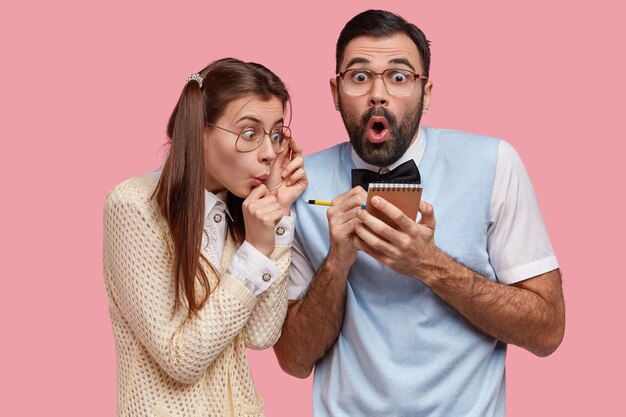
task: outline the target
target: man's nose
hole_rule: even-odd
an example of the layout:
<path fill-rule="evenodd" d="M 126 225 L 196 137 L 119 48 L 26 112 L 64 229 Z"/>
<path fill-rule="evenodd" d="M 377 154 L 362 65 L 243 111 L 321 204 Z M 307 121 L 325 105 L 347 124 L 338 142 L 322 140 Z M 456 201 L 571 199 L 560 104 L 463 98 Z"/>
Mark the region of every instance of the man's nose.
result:
<path fill-rule="evenodd" d="M 369 104 L 372 106 L 386 106 L 388 103 L 388 93 L 384 84 L 384 82 L 381 76 L 376 76 L 373 81 L 373 83 L 369 95 Z"/>

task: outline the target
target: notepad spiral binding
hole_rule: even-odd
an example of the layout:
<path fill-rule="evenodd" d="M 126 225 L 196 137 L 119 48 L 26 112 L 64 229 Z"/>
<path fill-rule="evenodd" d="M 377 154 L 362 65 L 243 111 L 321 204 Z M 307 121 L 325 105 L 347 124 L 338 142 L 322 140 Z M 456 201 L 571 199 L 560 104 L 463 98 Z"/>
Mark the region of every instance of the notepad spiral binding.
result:
<path fill-rule="evenodd" d="M 417 191 L 422 188 L 421 184 L 413 183 L 370 183 L 368 187 L 368 191 L 372 190 L 373 191 Z"/>

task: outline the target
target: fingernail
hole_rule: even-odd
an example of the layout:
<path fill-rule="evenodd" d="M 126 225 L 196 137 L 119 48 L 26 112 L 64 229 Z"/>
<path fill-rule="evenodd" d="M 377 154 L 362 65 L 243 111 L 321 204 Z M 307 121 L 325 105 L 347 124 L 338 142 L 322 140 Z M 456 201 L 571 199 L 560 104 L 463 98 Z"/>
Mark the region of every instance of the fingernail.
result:
<path fill-rule="evenodd" d="M 378 197 L 373 197 L 371 200 L 371 201 L 374 206 L 378 206 L 380 203 L 380 198 Z"/>

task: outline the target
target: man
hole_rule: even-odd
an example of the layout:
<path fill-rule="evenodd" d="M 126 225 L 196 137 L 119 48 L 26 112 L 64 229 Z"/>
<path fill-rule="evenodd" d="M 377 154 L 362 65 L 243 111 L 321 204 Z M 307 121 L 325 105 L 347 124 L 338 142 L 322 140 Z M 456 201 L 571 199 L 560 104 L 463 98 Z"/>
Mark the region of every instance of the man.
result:
<path fill-rule="evenodd" d="M 297 249 L 290 274 L 290 306 L 281 337 L 274 350 L 284 371 L 299 377 L 307 377 L 315 365 L 313 396 L 314 416 L 503 416 L 505 412 L 504 370 L 506 345 L 511 342 L 539 356 L 548 356 L 560 345 L 564 330 L 564 307 L 560 274 L 526 169 L 512 147 L 500 139 L 418 126 L 422 113 L 428 110 L 433 87 L 429 77 L 430 54 L 429 43 L 420 29 L 390 12 L 369 10 L 354 17 L 344 28 L 337 42 L 337 76 L 330 80 L 333 97 L 351 141 L 307 157 L 306 165 L 310 183 L 298 204 Z M 419 222 L 409 219 L 400 210 L 382 199 L 371 203 L 394 220 L 398 227 L 393 229 L 360 208 L 367 198 L 363 187 L 351 183 L 351 169 L 393 170 L 402 164 L 416 180 L 420 174 L 423 191 Z M 306 205 L 307 199 L 335 197 L 326 214 L 321 206 Z"/>

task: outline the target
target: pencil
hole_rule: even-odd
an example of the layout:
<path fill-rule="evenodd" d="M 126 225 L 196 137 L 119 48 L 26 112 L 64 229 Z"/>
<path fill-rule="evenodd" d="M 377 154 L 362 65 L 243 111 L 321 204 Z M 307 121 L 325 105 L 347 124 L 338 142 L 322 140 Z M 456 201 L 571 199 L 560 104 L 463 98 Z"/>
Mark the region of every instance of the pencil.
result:
<path fill-rule="evenodd" d="M 326 206 L 332 206 L 332 203 L 328 201 L 320 200 L 307 200 L 307 203 L 310 204 Z"/>

